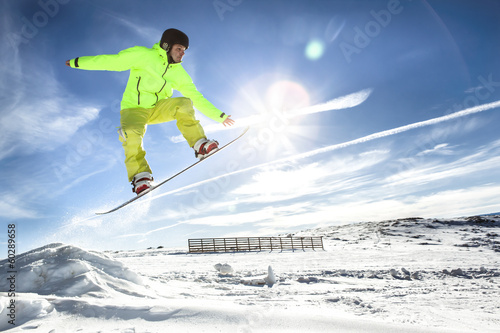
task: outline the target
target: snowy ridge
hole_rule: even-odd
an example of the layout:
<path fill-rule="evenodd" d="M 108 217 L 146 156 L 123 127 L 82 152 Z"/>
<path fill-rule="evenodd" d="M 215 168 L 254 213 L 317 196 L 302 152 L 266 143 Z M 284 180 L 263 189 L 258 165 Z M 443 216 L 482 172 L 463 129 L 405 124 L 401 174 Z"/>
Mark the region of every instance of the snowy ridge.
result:
<path fill-rule="evenodd" d="M 373 241 L 375 245 L 383 246 L 395 242 L 415 243 L 419 245 L 449 245 L 461 247 L 485 247 L 500 253 L 500 215 L 484 215 L 450 219 L 438 219 L 408 218 L 378 222 L 363 222 L 350 225 L 320 228 L 298 232 L 292 236 L 322 236 L 327 243 L 342 241 L 348 244 L 358 244 L 365 241 Z"/>
<path fill-rule="evenodd" d="M 82 249 L 71 245 L 51 244 L 17 256 L 16 299 L 16 327 L 7 323 L 9 298 L 4 292 L 0 301 L 0 330 L 14 332 L 27 330 L 37 332 L 301 332 L 342 332 L 497 332 L 500 327 L 499 311 L 500 307 L 500 215 L 451 219 L 431 219 L 411 218 L 379 222 L 367 222 L 299 231 L 293 236 L 324 236 L 325 251 L 298 251 L 206 254 L 190 254 L 184 250 L 164 249 L 102 253 Z M 0 282 L 1 290 L 8 290 L 8 281 L 4 278 Z M 6 271 L 7 260 L 2 260 L 0 268 Z"/>

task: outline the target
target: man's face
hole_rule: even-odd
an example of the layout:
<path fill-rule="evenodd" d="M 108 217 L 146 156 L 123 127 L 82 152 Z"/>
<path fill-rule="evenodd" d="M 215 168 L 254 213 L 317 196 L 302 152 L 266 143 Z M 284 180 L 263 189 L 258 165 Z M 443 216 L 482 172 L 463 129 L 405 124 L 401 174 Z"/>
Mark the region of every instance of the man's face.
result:
<path fill-rule="evenodd" d="M 175 63 L 177 63 L 181 62 L 183 57 L 185 53 L 186 48 L 183 45 L 179 44 L 174 44 L 169 52 L 170 56 L 171 56 Z"/>

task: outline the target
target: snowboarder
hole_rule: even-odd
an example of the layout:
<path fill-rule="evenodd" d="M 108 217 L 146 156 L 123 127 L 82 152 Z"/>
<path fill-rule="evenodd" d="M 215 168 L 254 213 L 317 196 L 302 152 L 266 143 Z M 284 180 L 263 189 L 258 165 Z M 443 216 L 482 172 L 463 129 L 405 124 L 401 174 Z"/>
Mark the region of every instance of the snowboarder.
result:
<path fill-rule="evenodd" d="M 184 55 L 189 46 L 189 37 L 181 31 L 176 29 L 166 29 L 163 34 L 159 43 L 154 44 L 152 48 L 137 46 L 123 50 L 117 54 L 78 57 L 65 62 L 68 67 L 90 70 L 97 70 L 120 71 L 130 70 L 130 74 L 121 103 L 119 137 L 125 152 L 125 163 L 128 175 L 128 180 L 132 182 L 133 190 L 137 195 L 151 187 L 153 179 L 150 167 L 145 158 L 146 153 L 143 148 L 142 141 L 145 134 L 147 125 L 161 123 L 176 120 L 178 128 L 188 143 L 194 149 L 196 158 L 202 159 L 218 149 L 218 141 L 207 139 L 202 127 L 196 118 L 193 105 L 206 116 L 226 126 L 234 125 L 234 120 L 218 109 L 203 96 L 197 89 L 188 73 L 184 69 L 181 64 Z M 173 89 L 178 90 L 184 97 L 171 98 Z"/>

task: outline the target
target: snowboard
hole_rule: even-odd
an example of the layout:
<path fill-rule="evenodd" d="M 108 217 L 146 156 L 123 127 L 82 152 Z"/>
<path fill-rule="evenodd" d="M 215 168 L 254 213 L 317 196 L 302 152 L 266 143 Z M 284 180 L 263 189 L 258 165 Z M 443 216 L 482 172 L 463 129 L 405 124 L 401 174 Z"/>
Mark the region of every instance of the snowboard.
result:
<path fill-rule="evenodd" d="M 103 215 L 111 213 L 116 211 L 124 207 L 141 198 L 151 192 L 160 187 L 169 181 L 180 175 L 186 171 L 192 168 L 218 153 L 235 142 L 239 139 L 244 136 L 244 134 L 250 129 L 247 126 L 244 131 L 237 137 L 231 141 L 222 146 L 217 150 L 206 157 L 192 164 L 175 174 L 169 178 L 164 180 L 157 184 L 152 186 L 150 189 L 146 190 L 135 197 L 108 211 L 95 213 L 98 215 Z"/>

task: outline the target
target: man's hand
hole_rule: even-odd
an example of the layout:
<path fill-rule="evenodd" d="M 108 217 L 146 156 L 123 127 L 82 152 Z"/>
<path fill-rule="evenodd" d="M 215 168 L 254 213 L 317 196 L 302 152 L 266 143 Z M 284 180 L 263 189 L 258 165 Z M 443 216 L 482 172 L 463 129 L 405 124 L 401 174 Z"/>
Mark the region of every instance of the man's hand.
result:
<path fill-rule="evenodd" d="M 234 120 L 230 118 L 231 116 L 230 114 L 223 122 L 222 124 L 226 127 L 227 126 L 232 126 L 235 122 Z"/>

